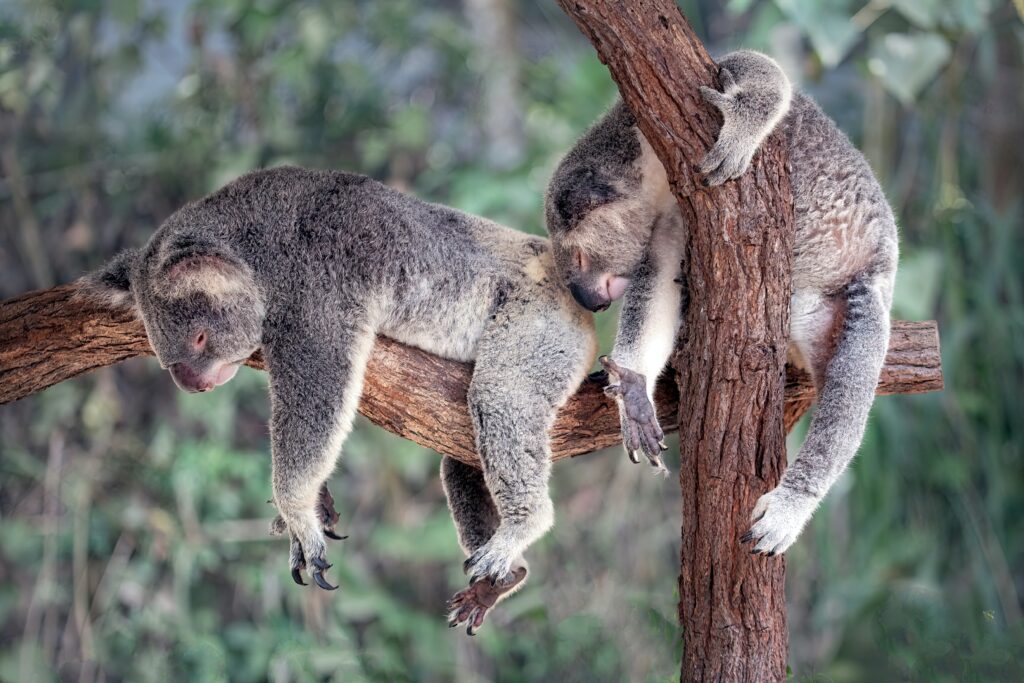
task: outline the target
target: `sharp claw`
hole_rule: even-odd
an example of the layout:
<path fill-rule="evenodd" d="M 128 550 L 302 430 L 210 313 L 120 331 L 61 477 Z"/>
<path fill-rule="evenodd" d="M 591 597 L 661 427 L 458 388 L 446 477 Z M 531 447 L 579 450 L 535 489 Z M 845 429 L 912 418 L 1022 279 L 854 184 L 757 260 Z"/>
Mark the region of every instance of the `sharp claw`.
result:
<path fill-rule="evenodd" d="M 326 581 L 322 575 L 322 574 L 319 570 L 312 573 L 312 577 L 314 581 L 320 588 L 325 590 L 330 591 L 336 590 L 338 586 L 332 585 Z"/>
<path fill-rule="evenodd" d="M 348 538 L 348 535 L 340 536 L 333 530 L 324 530 L 324 535 L 328 538 L 335 540 L 344 540 Z"/>
<path fill-rule="evenodd" d="M 739 539 L 740 543 L 746 543 L 752 540 L 753 536 L 752 530 L 749 530 L 743 534 Z"/>
<path fill-rule="evenodd" d="M 297 568 L 292 568 L 291 575 L 295 583 L 302 586 L 308 585 L 303 581 L 300 570 Z"/>
<path fill-rule="evenodd" d="M 634 451 L 627 448 L 627 453 L 631 462 L 635 464 L 639 464 L 640 460 L 639 455 Z"/>
<path fill-rule="evenodd" d="M 775 551 L 773 550 L 766 553 L 767 558 L 768 557 L 772 557 L 776 555 Z"/>
<path fill-rule="evenodd" d="M 663 440 L 659 441 L 659 447 L 662 452 L 667 451 L 668 449 L 667 443 Z"/>

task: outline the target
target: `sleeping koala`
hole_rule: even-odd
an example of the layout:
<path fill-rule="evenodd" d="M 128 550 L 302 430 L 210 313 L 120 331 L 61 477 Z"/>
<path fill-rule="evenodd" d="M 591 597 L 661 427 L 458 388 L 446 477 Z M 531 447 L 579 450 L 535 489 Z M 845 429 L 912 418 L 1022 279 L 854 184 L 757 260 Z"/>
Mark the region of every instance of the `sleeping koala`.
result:
<path fill-rule="evenodd" d="M 808 95 L 793 91 L 782 69 L 764 54 L 740 50 L 722 58 L 718 75 L 723 91 L 701 88 L 703 96 L 721 112 L 724 120 L 717 140 L 700 167 L 707 185 L 717 185 L 744 174 L 761 142 L 777 128 L 788 150 L 795 208 L 795 229 L 791 310 L 791 357 L 811 371 L 818 392 L 817 408 L 801 451 L 776 488 L 760 498 L 753 510 L 750 529 L 741 539 L 767 555 L 782 553 L 796 540 L 811 514 L 859 448 L 888 346 L 890 309 L 898 256 L 897 229 L 893 213 L 865 158 Z M 686 230 L 664 169 L 621 100 L 579 140 L 558 166 L 547 190 L 546 217 L 558 269 L 576 300 L 588 310 L 599 311 L 621 296 L 624 300 L 612 358 L 602 359 L 620 406 L 625 446 L 634 462 L 643 454 L 660 470 L 661 430 L 650 404 L 656 380 L 667 363 L 681 320 L 683 263 Z"/>
<path fill-rule="evenodd" d="M 338 517 L 324 484 L 334 468 L 359 402 L 367 360 L 378 333 L 448 358 L 476 362 L 467 397 L 483 471 L 447 457 L 442 460 L 442 480 L 463 549 L 470 585 L 450 600 L 450 626 L 466 623 L 470 635 L 480 628 L 491 606 L 523 584 L 528 571 L 523 552 L 552 526 L 554 513 L 548 490 L 550 451 L 547 433 L 559 409 L 578 386 L 592 362 L 596 345 L 591 314 L 578 307 L 555 275 L 549 242 L 440 205 L 429 204 L 356 174 L 277 167 L 252 173 L 171 215 L 141 250 L 124 252 L 82 282 L 84 294 L 133 309 L 141 318 L 157 358 L 184 391 L 205 392 L 231 379 L 240 364 L 259 348 L 263 350 L 270 376 L 273 500 L 280 514 L 273 528 L 289 534 L 291 575 L 300 585 L 307 570 L 319 587 L 329 590 L 325 538 L 339 538 L 333 529 Z"/>

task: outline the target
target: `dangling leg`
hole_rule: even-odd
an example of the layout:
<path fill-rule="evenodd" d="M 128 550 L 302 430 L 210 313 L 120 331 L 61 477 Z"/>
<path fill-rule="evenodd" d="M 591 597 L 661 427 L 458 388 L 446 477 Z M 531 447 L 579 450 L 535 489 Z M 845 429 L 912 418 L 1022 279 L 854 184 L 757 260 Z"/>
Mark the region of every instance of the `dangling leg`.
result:
<path fill-rule="evenodd" d="M 441 466 L 441 476 L 450 511 L 455 522 L 460 544 L 466 554 L 470 555 L 489 540 L 499 525 L 500 517 L 484 481 L 483 471 L 449 457 L 444 457 Z M 489 581 L 478 581 L 466 589 L 455 594 L 448 604 L 449 616 L 449 626 L 453 627 L 467 621 L 467 632 L 472 636 L 483 622 L 488 611 L 502 599 L 519 589 L 523 584 L 528 573 L 527 562 L 521 557 L 514 562 L 508 575 L 493 584 Z"/>

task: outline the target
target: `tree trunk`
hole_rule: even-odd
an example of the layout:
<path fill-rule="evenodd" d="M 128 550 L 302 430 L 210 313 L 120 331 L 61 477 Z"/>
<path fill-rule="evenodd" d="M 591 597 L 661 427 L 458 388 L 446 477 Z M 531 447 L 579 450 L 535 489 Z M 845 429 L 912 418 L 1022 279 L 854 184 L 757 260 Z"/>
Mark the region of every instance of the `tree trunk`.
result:
<path fill-rule="evenodd" d="M 738 542 L 757 498 L 775 485 L 785 465 L 783 405 L 792 246 L 792 199 L 781 146 L 771 138 L 743 179 L 713 190 L 702 189 L 693 169 L 713 143 L 718 126 L 712 108 L 703 102 L 697 86 L 714 84 L 716 68 L 672 0 L 633 0 L 627 3 L 598 0 L 559 0 L 608 66 L 639 125 L 665 167 L 688 228 L 688 264 L 689 303 L 684 336 L 673 360 L 680 392 L 679 425 L 682 434 L 680 479 L 683 495 L 683 511 L 679 617 L 683 628 L 682 680 L 785 681 L 787 644 L 783 558 L 754 557 Z"/>

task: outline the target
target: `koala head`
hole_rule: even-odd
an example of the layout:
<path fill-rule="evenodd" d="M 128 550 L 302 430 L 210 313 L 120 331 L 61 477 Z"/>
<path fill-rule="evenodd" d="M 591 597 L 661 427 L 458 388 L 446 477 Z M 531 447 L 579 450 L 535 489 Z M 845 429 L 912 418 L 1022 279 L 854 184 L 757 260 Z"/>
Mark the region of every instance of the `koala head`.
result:
<path fill-rule="evenodd" d="M 244 361 L 260 346 L 265 309 L 264 299 L 248 265 L 236 257 L 227 246 L 215 240 L 187 233 L 160 230 L 144 249 L 121 252 L 102 269 L 82 279 L 79 284 L 83 295 L 116 307 L 132 308 L 143 321 L 150 342 L 162 367 L 168 369 L 178 387 L 189 392 L 206 392 L 230 380 Z"/>
<path fill-rule="evenodd" d="M 596 168 L 583 166 L 572 169 L 559 168 L 552 181 L 546 200 L 546 223 L 558 272 L 578 303 L 592 312 L 603 310 L 623 295 L 631 277 L 642 261 L 650 238 L 654 219 L 652 208 L 641 196 L 638 179 L 620 176 L 616 179 Z"/>

